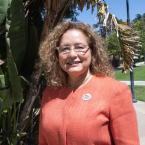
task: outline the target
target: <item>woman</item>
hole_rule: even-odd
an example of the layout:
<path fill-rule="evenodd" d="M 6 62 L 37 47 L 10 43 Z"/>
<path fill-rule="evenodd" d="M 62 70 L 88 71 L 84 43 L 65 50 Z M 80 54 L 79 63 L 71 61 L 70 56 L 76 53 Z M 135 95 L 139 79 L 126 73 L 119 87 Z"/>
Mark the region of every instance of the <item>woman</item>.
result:
<path fill-rule="evenodd" d="M 137 126 L 135 112 L 132 104 L 130 91 L 126 85 L 113 79 L 112 77 L 112 70 L 105 51 L 102 44 L 102 41 L 91 28 L 91 27 L 82 23 L 67 22 L 63 22 L 55 27 L 53 31 L 45 39 L 41 46 L 40 52 L 41 64 L 44 69 L 47 81 L 47 86 L 44 91 L 43 94 L 40 118 L 39 135 L 39 145 L 139 145 L 139 141 L 137 131 Z"/>

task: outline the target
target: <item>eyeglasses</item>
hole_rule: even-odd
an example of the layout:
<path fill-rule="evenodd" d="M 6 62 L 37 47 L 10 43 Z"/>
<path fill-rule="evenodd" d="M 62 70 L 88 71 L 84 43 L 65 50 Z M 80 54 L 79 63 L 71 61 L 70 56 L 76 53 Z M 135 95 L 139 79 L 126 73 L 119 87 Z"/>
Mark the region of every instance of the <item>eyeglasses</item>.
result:
<path fill-rule="evenodd" d="M 69 54 L 73 49 L 74 52 L 78 54 L 83 55 L 88 51 L 89 47 L 88 45 L 74 45 L 72 50 L 72 47 L 73 46 L 66 45 L 58 47 L 57 48 L 58 52 L 62 54 Z"/>

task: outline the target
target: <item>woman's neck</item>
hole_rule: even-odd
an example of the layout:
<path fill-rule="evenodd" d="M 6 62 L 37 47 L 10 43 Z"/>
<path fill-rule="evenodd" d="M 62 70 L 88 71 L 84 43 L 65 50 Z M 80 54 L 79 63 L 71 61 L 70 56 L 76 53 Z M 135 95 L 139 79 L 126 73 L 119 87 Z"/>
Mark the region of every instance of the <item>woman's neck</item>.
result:
<path fill-rule="evenodd" d="M 71 88 L 77 88 L 84 85 L 91 79 L 92 75 L 89 70 L 88 72 L 78 76 L 74 77 L 69 77 L 68 80 L 68 86 Z"/>

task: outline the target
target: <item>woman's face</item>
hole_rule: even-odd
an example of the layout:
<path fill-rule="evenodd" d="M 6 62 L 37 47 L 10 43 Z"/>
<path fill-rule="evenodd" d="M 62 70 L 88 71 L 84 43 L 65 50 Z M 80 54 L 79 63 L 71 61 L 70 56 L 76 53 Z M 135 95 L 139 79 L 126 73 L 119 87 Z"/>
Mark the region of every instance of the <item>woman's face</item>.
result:
<path fill-rule="evenodd" d="M 90 50 L 88 45 L 87 38 L 80 30 L 74 29 L 70 29 L 64 33 L 60 42 L 60 47 L 59 45 L 58 52 L 59 62 L 62 69 L 72 78 L 77 77 L 83 74 L 88 72 L 90 66 L 91 60 L 91 50 Z"/>

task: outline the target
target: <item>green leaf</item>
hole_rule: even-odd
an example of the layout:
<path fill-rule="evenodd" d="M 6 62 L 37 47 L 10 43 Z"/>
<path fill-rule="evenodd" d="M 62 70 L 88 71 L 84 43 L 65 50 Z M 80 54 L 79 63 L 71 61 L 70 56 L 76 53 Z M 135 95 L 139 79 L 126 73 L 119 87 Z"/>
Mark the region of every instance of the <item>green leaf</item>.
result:
<path fill-rule="evenodd" d="M 0 74 L 0 88 L 6 87 L 5 86 L 5 78 L 3 74 Z"/>
<path fill-rule="evenodd" d="M 0 90 L 0 115 L 2 111 L 3 112 L 7 110 L 12 107 L 13 101 L 12 97 L 10 95 L 10 89 L 8 88 L 6 89 Z"/>
<path fill-rule="evenodd" d="M 21 68 L 21 72 L 23 72 L 23 74 L 21 75 L 23 75 L 29 80 L 32 73 L 36 57 L 38 54 L 38 50 L 39 42 L 38 35 L 36 27 L 32 24 L 28 23 L 28 29 L 27 34 L 28 32 L 27 37 L 28 35 L 27 40 L 27 48 L 25 54 L 25 58 L 23 62 L 23 67 Z"/>
<path fill-rule="evenodd" d="M 6 17 L 8 8 L 11 1 L 12 0 L 0 0 L 0 25 L 1 25 Z"/>
<path fill-rule="evenodd" d="M 13 101 L 16 102 L 22 102 L 23 100 L 23 89 L 21 83 L 21 79 L 19 75 L 18 74 L 17 68 L 12 55 L 11 49 L 7 48 L 7 60 L 8 72 L 10 84 L 12 97 L 13 97 Z"/>
<path fill-rule="evenodd" d="M 8 17 L 11 22 L 10 25 L 9 33 L 8 35 L 10 39 L 10 47 L 12 51 L 13 56 L 18 69 L 19 71 L 22 66 L 22 63 L 24 59 L 26 48 L 26 25 L 25 18 L 24 9 L 23 5 L 22 0 L 12 0 L 10 10 L 9 17 Z"/>

